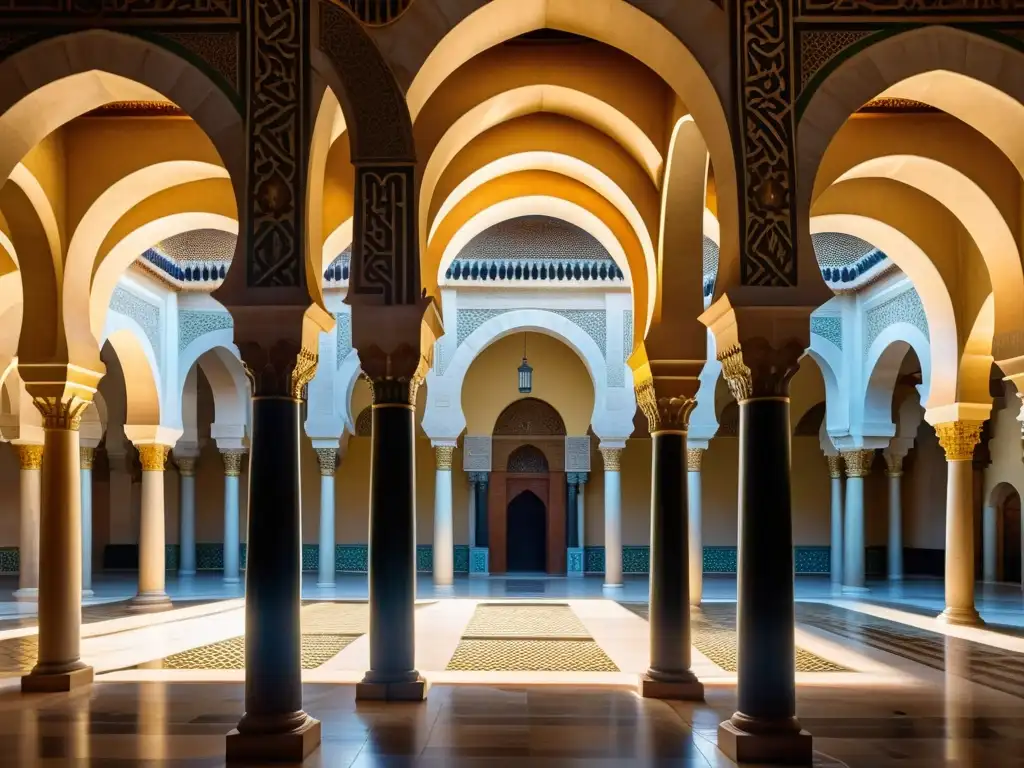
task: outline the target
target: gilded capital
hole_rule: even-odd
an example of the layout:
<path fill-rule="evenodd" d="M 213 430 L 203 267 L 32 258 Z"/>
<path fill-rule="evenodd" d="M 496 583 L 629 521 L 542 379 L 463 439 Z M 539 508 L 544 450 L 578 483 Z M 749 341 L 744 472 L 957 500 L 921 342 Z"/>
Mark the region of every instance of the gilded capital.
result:
<path fill-rule="evenodd" d="M 452 470 L 453 458 L 455 447 L 448 445 L 440 445 L 435 447 L 436 468 L 439 470 Z"/>
<path fill-rule="evenodd" d="M 739 402 L 752 399 L 788 397 L 790 381 L 799 368 L 799 361 L 806 348 L 793 338 L 776 348 L 763 338 L 755 337 L 726 349 L 717 357 L 722 366 L 722 373 L 733 396 Z"/>
<path fill-rule="evenodd" d="M 43 445 L 18 444 L 16 447 L 18 455 L 20 469 L 25 470 L 40 470 L 42 466 L 44 447 Z"/>
<path fill-rule="evenodd" d="M 600 448 L 603 460 L 605 470 L 618 472 L 621 468 L 621 462 L 622 448 Z"/>
<path fill-rule="evenodd" d="M 975 447 L 979 444 L 983 422 L 962 420 L 942 423 L 935 425 L 935 429 L 940 444 L 944 450 L 948 462 L 972 460 Z"/>
<path fill-rule="evenodd" d="M 317 448 L 316 451 L 321 476 L 333 476 L 336 470 L 338 449 L 334 448 Z"/>
<path fill-rule="evenodd" d="M 169 451 L 169 446 L 158 444 L 144 444 L 137 446 L 142 467 L 143 472 L 160 472 L 164 471 L 166 459 Z"/>
<path fill-rule="evenodd" d="M 700 472 L 705 449 L 699 448 L 687 448 L 687 470 L 690 472 Z"/>
<path fill-rule="evenodd" d="M 91 447 L 80 447 L 80 468 L 84 470 L 89 470 L 93 468 L 95 451 L 95 448 Z"/>
<path fill-rule="evenodd" d="M 837 454 L 835 455 L 826 455 L 826 459 L 828 463 L 830 477 L 834 479 L 838 479 L 842 477 L 843 472 L 842 463 L 842 456 Z"/>
<path fill-rule="evenodd" d="M 899 477 L 903 475 L 902 466 L 903 456 L 890 453 L 889 451 L 884 451 L 883 454 L 887 464 L 886 475 L 889 477 Z"/>
<path fill-rule="evenodd" d="M 178 469 L 180 475 L 185 476 L 194 476 L 197 462 L 196 457 L 180 456 L 176 456 L 175 458 Z"/>
<path fill-rule="evenodd" d="M 224 466 L 224 475 L 230 477 L 238 477 L 241 473 L 242 460 L 245 452 L 241 450 L 227 450 L 221 452 L 222 459 Z"/>
<path fill-rule="evenodd" d="M 870 474 L 871 467 L 875 453 L 874 449 L 858 449 L 842 452 L 842 458 L 845 466 L 847 478 L 863 478 Z"/>
<path fill-rule="evenodd" d="M 44 429 L 66 430 L 77 431 L 80 426 L 82 416 L 89 403 L 89 401 L 73 395 L 64 399 L 53 397 L 33 397 L 33 403 L 42 415 Z"/>
<path fill-rule="evenodd" d="M 636 384 L 636 395 L 638 404 L 648 421 L 649 429 L 652 434 L 662 431 L 687 431 L 689 418 L 697 403 L 694 397 L 659 395 L 654 378 L 646 378 Z"/>

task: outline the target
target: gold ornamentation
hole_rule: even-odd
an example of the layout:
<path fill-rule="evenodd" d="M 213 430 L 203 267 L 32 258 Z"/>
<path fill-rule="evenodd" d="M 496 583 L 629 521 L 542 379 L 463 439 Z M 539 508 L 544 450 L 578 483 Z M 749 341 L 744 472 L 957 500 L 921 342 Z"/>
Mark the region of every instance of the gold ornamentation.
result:
<path fill-rule="evenodd" d="M 935 426 L 935 430 L 948 462 L 972 460 L 975 448 L 979 443 L 983 423 L 979 421 L 972 421 L 963 420 L 941 423 Z"/>
<path fill-rule="evenodd" d="M 178 469 L 179 475 L 184 476 L 194 476 L 197 462 L 197 458 L 184 456 L 176 456 L 175 459 Z"/>
<path fill-rule="evenodd" d="M 230 477 L 238 477 L 241 473 L 242 460 L 245 452 L 241 450 L 228 450 L 221 453 L 224 466 L 224 475 Z"/>
<path fill-rule="evenodd" d="M 698 448 L 687 448 L 687 470 L 690 472 L 700 472 L 702 467 L 702 460 L 706 449 Z"/>
<path fill-rule="evenodd" d="M 843 472 L 842 465 L 842 456 L 837 454 L 838 455 L 826 455 L 826 459 L 828 464 L 830 477 L 834 479 L 838 479 L 842 477 Z"/>
<path fill-rule="evenodd" d="M 605 471 L 613 471 L 617 472 L 621 470 L 621 457 L 623 449 L 619 448 L 600 448 L 604 465 Z"/>
<path fill-rule="evenodd" d="M 874 449 L 856 449 L 842 452 L 842 457 L 845 464 L 846 474 L 847 478 L 860 478 L 865 477 L 870 474 L 871 466 L 873 462 L 875 453 Z"/>
<path fill-rule="evenodd" d="M 318 363 L 318 354 L 303 347 L 298 353 L 295 366 L 291 374 L 291 396 L 296 399 L 303 399 L 305 388 L 315 375 Z"/>
<path fill-rule="evenodd" d="M 886 475 L 889 477 L 901 477 L 903 473 L 902 466 L 903 456 L 893 454 L 888 451 L 882 451 L 887 465 Z"/>
<path fill-rule="evenodd" d="M 658 397 L 653 378 L 647 378 L 636 386 L 636 395 L 638 404 L 648 421 L 649 430 L 652 435 L 660 431 L 687 431 L 689 418 L 697 403 L 694 398 L 676 397 Z"/>
<path fill-rule="evenodd" d="M 321 476 L 333 476 L 336 470 L 338 449 L 332 448 L 317 448 L 316 450 L 320 472 Z"/>
<path fill-rule="evenodd" d="M 83 413 L 88 405 L 88 401 L 72 395 L 67 401 L 52 397 L 33 397 L 34 404 L 42 415 L 44 429 L 50 429 L 78 431 Z"/>
<path fill-rule="evenodd" d="M 435 447 L 436 468 L 439 470 L 452 470 L 453 458 L 455 447 L 447 445 L 440 445 Z"/>
<path fill-rule="evenodd" d="M 95 452 L 95 448 L 82 446 L 80 449 L 80 468 L 84 470 L 90 470 L 93 468 Z"/>
<path fill-rule="evenodd" d="M 775 348 L 765 338 L 755 337 L 725 350 L 718 358 L 722 365 L 722 373 L 737 403 L 752 399 L 788 397 L 790 381 L 799 368 L 799 362 L 806 348 L 795 340 L 790 340 Z"/>
<path fill-rule="evenodd" d="M 741 219 L 741 280 L 743 285 L 787 287 L 797 285 L 797 262 L 794 245 L 795 215 L 791 199 L 794 188 L 794 113 L 792 102 L 795 95 L 792 78 L 791 5 L 789 0 L 748 0 L 738 4 L 739 24 L 739 52 L 738 63 L 742 169 L 744 215 Z"/>
<path fill-rule="evenodd" d="M 722 375 L 725 379 L 732 395 L 737 402 L 745 401 L 751 397 L 753 389 L 750 369 L 744 364 L 742 350 L 738 345 L 724 351 L 718 355 L 718 360 L 722 366 Z"/>
<path fill-rule="evenodd" d="M 15 446 L 18 454 L 20 470 L 40 470 L 42 466 L 44 447 L 43 445 L 19 444 Z"/>
<path fill-rule="evenodd" d="M 169 446 L 158 444 L 145 444 L 137 446 L 142 468 L 142 471 L 159 472 L 164 471 L 167 455 L 169 450 Z"/>

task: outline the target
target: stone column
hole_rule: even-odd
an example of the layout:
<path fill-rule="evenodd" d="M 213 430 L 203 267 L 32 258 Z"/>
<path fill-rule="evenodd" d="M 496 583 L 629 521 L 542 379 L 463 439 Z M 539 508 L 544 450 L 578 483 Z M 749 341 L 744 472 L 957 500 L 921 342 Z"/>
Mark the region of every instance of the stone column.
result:
<path fill-rule="evenodd" d="M 476 473 L 466 472 L 469 487 L 467 517 L 468 527 L 468 536 L 467 541 L 470 549 L 474 548 L 476 543 L 475 533 L 476 521 L 476 482 L 475 477 Z"/>
<path fill-rule="evenodd" d="M 700 448 L 689 448 L 687 452 L 687 485 L 689 518 L 688 523 L 689 565 L 688 577 L 690 606 L 699 607 L 702 599 L 703 574 L 702 503 L 702 487 L 701 476 L 702 460 L 706 449 Z"/>
<path fill-rule="evenodd" d="M 489 574 L 489 535 L 488 512 L 488 492 L 489 472 L 476 472 L 470 474 L 475 500 L 474 505 L 475 523 L 474 528 L 475 540 L 471 542 L 470 557 L 470 575 L 482 576 Z"/>
<path fill-rule="evenodd" d="M 369 604 L 370 620 L 369 639 L 370 667 L 356 689 L 356 700 L 424 700 L 428 685 L 415 668 L 415 636 L 414 617 L 416 566 L 415 537 L 415 466 L 414 423 L 416 395 L 421 379 L 418 372 L 403 380 L 392 379 L 389 365 L 386 370 L 369 373 L 373 393 L 369 554 Z"/>
<path fill-rule="evenodd" d="M 901 498 L 902 456 L 887 451 L 883 452 L 887 465 L 889 516 L 887 553 L 888 565 L 888 580 L 893 581 L 902 581 L 903 577 L 902 503 Z"/>
<path fill-rule="evenodd" d="M 997 509 L 987 504 L 983 509 L 982 525 L 983 543 L 983 581 L 988 582 L 996 582 L 998 578 L 998 546 Z"/>
<path fill-rule="evenodd" d="M 18 453 L 20 472 L 19 587 L 13 594 L 17 601 L 35 601 L 38 595 L 40 531 L 41 483 L 44 445 L 18 444 L 14 446 Z"/>
<path fill-rule="evenodd" d="M 762 338 L 753 338 L 731 347 L 720 341 L 722 373 L 739 407 L 739 471 L 738 602 L 737 606 L 738 650 L 737 712 L 718 728 L 718 746 L 734 762 L 812 764 L 812 739 L 796 719 L 794 573 L 791 496 L 791 440 L 789 382 L 797 370 L 806 344 L 794 339 L 777 348 Z"/>
<path fill-rule="evenodd" d="M 72 395 L 67 402 L 51 397 L 36 397 L 35 402 L 43 416 L 46 460 L 42 468 L 39 537 L 40 568 L 38 590 L 38 660 L 30 674 L 22 678 L 22 691 L 27 692 L 47 692 L 66 691 L 93 682 L 93 670 L 80 659 L 82 550 L 81 533 L 81 491 L 79 425 L 85 402 Z"/>
<path fill-rule="evenodd" d="M 846 469 L 844 547 L 844 575 L 842 591 L 849 594 L 859 594 L 867 592 L 865 572 L 864 505 L 864 478 L 869 474 L 874 456 L 874 449 L 858 449 L 841 452 Z"/>
<path fill-rule="evenodd" d="M 585 551 L 585 486 L 588 480 L 588 472 L 578 472 L 577 476 L 579 488 L 577 496 L 577 510 L 578 540 L 580 549 Z"/>
<path fill-rule="evenodd" d="M 835 588 L 841 588 L 844 574 L 843 567 L 843 479 L 842 456 L 837 455 L 826 455 L 829 468 L 830 480 L 830 561 L 831 584 Z"/>
<path fill-rule="evenodd" d="M 947 460 L 947 498 L 946 502 L 945 609 L 939 618 L 949 624 L 978 625 L 983 623 L 974 605 L 974 524 L 972 506 L 972 461 L 974 449 L 979 442 L 982 422 L 965 420 L 936 424 L 935 429 Z"/>
<path fill-rule="evenodd" d="M 175 455 L 176 461 L 179 473 L 180 490 L 179 497 L 180 513 L 179 556 L 179 576 L 194 576 L 196 572 L 195 504 L 195 473 L 197 458 L 189 456 L 181 456 Z"/>
<path fill-rule="evenodd" d="M 239 505 L 241 468 L 244 451 L 235 449 L 221 451 L 224 468 L 224 528 L 223 563 L 223 583 L 227 585 L 239 584 L 240 578 L 240 512 Z"/>
<path fill-rule="evenodd" d="M 338 450 L 334 448 L 316 448 L 321 479 L 320 488 L 320 503 L 318 553 L 318 574 L 317 587 L 333 588 L 336 583 L 335 553 L 336 549 L 335 520 L 335 475 L 338 462 Z"/>
<path fill-rule="evenodd" d="M 434 446 L 436 464 L 433 542 L 433 584 L 438 587 L 449 587 L 453 584 L 454 567 L 453 501 L 452 494 L 452 464 L 455 444 L 440 444 Z"/>
<path fill-rule="evenodd" d="M 165 462 L 169 448 L 165 445 L 150 443 L 137 445 L 142 467 L 141 512 L 139 542 L 139 571 L 138 594 L 130 601 L 131 609 L 139 612 L 165 609 L 171 607 L 170 599 L 166 593 L 164 481 Z"/>
<path fill-rule="evenodd" d="M 651 523 L 649 596 L 649 623 L 650 665 L 640 684 L 641 694 L 646 697 L 697 701 L 704 701 L 704 688 L 691 669 L 690 615 L 688 602 L 691 549 L 688 537 L 690 522 L 688 510 L 689 459 L 686 442 L 689 416 L 696 404 L 697 382 L 656 381 L 646 368 L 634 372 L 638 403 L 649 423 L 652 443 Z M 690 392 L 684 392 L 672 385 L 687 388 Z"/>
<path fill-rule="evenodd" d="M 94 593 L 91 587 L 92 581 L 92 474 L 95 448 L 83 446 L 80 450 L 81 503 L 82 557 L 82 598 L 92 597 Z"/>
<path fill-rule="evenodd" d="M 580 545 L 578 512 L 579 506 L 579 498 L 582 494 L 582 488 L 580 477 L 582 473 L 574 472 L 567 472 L 566 477 L 567 486 L 566 507 L 566 566 L 567 576 L 576 577 L 582 576 L 584 570 L 583 551 Z"/>
<path fill-rule="evenodd" d="M 623 587 L 622 574 L 621 498 L 621 477 L 620 472 L 622 447 L 600 447 L 604 465 L 605 539 L 605 569 L 604 588 L 619 588 Z"/>

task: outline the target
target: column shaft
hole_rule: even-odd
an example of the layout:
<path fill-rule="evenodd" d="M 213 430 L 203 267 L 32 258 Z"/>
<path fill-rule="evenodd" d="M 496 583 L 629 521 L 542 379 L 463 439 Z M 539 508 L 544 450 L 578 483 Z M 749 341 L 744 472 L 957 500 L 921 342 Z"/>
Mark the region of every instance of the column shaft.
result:
<path fill-rule="evenodd" d="M 452 476 L 452 463 L 454 446 L 440 445 L 435 447 L 436 470 L 435 485 L 433 543 L 433 581 L 436 586 L 452 586 L 454 575 L 454 544 L 453 521 Z"/>
<path fill-rule="evenodd" d="M 237 584 L 240 580 L 240 476 L 235 471 L 227 470 L 224 477 L 224 541 L 223 564 L 223 580 L 225 584 Z"/>
<path fill-rule="evenodd" d="M 620 474 L 621 448 L 602 448 L 601 452 L 604 460 L 605 539 L 605 570 L 604 587 L 622 587 L 621 492 L 621 478 Z"/>
<path fill-rule="evenodd" d="M 983 541 L 983 580 L 987 582 L 994 582 L 998 580 L 998 534 L 997 523 L 998 513 L 995 507 L 986 505 L 983 509 L 982 527 Z"/>
<path fill-rule="evenodd" d="M 578 545 L 581 549 L 585 547 L 585 486 L 587 477 L 587 473 L 579 473 L 580 481 L 579 489 L 577 497 L 577 525 Z"/>
<path fill-rule="evenodd" d="M 973 474 L 973 451 L 979 440 L 981 428 L 981 422 L 959 421 L 937 424 L 936 431 L 947 458 L 947 474 L 945 584 L 945 609 L 939 618 L 949 623 L 975 625 L 983 623 L 974 605 L 974 555 Z"/>
<path fill-rule="evenodd" d="M 489 548 L 489 529 L 487 496 L 488 492 L 488 473 L 480 473 L 475 484 L 476 500 L 475 504 L 476 522 L 475 528 L 476 538 L 476 546 L 480 548 Z"/>
<path fill-rule="evenodd" d="M 689 559 L 688 581 L 689 585 L 689 605 L 697 607 L 701 604 L 703 583 L 702 503 L 701 467 L 704 449 L 688 449 L 687 454 L 688 535 Z"/>
<path fill-rule="evenodd" d="M 33 601 L 37 599 L 39 582 L 40 531 L 41 499 L 41 480 L 44 445 L 18 444 L 16 448 L 19 457 L 20 509 L 19 534 L 19 586 L 14 595 L 17 600 Z"/>
<path fill-rule="evenodd" d="M 903 550 L 902 527 L 901 481 L 902 473 L 894 472 L 888 472 L 889 512 L 888 551 L 888 578 L 892 581 L 901 581 L 903 577 Z"/>
<path fill-rule="evenodd" d="M 572 512 L 578 509 L 578 486 L 576 480 L 575 473 L 569 473 L 570 478 L 567 483 L 566 528 L 566 536 L 567 548 L 578 548 L 578 522 Z"/>
<path fill-rule="evenodd" d="M 866 592 L 865 555 L 864 478 L 869 472 L 874 456 L 874 451 L 870 449 L 859 449 L 842 453 L 847 475 L 845 488 L 844 539 L 844 551 L 843 564 L 844 568 L 843 591 L 852 594 Z"/>
<path fill-rule="evenodd" d="M 475 533 L 476 525 L 476 486 L 475 473 L 468 473 L 469 483 L 468 514 L 467 512 L 468 526 L 468 544 L 471 548 L 476 546 L 476 537 Z"/>
<path fill-rule="evenodd" d="M 142 467 L 141 512 L 139 542 L 139 569 L 138 594 L 131 601 L 134 610 L 157 610 L 171 606 L 165 590 L 166 576 L 164 495 L 164 469 L 168 448 L 158 444 L 144 444 L 138 446 Z"/>
<path fill-rule="evenodd" d="M 195 510 L 195 459 L 191 457 L 176 457 L 179 473 L 180 492 L 179 503 L 180 511 L 179 560 L 179 576 L 194 576 L 196 571 Z"/>
<path fill-rule="evenodd" d="M 92 470 L 94 454 L 94 449 L 90 447 L 81 447 L 80 452 L 81 499 L 82 553 L 82 589 L 83 597 L 89 597 L 93 595 L 92 586 Z"/>
<path fill-rule="evenodd" d="M 841 587 L 844 575 L 843 554 L 843 530 L 844 526 L 843 515 L 843 493 L 842 458 L 838 455 L 826 455 L 830 472 L 830 562 L 831 584 L 835 587 Z"/>

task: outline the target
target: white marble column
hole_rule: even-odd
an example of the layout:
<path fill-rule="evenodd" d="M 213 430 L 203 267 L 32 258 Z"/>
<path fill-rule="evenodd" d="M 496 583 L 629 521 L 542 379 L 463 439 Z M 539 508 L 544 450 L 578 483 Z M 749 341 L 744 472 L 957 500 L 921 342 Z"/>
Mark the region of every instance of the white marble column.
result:
<path fill-rule="evenodd" d="M 131 601 L 132 609 L 138 611 L 159 610 L 170 607 L 170 600 L 165 590 L 166 575 L 165 568 L 165 543 L 164 472 L 168 446 L 151 443 L 137 446 L 142 467 L 142 491 L 139 543 L 139 576 L 138 593 Z"/>
<path fill-rule="evenodd" d="M 903 456 L 887 451 L 883 452 L 887 465 L 886 475 L 888 480 L 888 542 L 887 546 L 888 572 L 888 580 L 893 581 L 902 581 L 903 577 L 902 501 L 901 494 L 902 463 Z"/>
<path fill-rule="evenodd" d="M 41 477 L 44 446 L 35 444 L 16 444 L 19 461 L 20 499 L 19 552 L 19 588 L 13 593 L 17 601 L 36 601 L 38 596 L 40 530 L 41 488 Z"/>
<path fill-rule="evenodd" d="M 88 446 L 80 446 L 81 505 L 82 570 L 82 598 L 92 597 L 94 593 L 91 587 L 92 581 L 92 476 L 95 448 Z"/>
<path fill-rule="evenodd" d="M 998 551 L 997 508 L 987 504 L 983 509 L 982 527 L 983 541 L 983 581 L 988 582 L 996 582 L 998 578 Z"/>
<path fill-rule="evenodd" d="M 433 541 L 433 581 L 436 587 L 450 587 L 453 583 L 454 568 L 453 555 L 454 550 L 453 531 L 452 463 L 455 444 L 434 444 L 436 464 Z"/>
<path fill-rule="evenodd" d="M 239 584 L 240 580 L 240 507 L 239 503 L 241 466 L 245 451 L 235 449 L 221 451 L 224 468 L 224 531 L 223 554 L 223 583 L 229 585 Z"/>
<path fill-rule="evenodd" d="M 983 623 L 974 605 L 974 531 L 973 508 L 973 452 L 980 439 L 981 422 L 967 420 L 936 424 L 935 430 L 947 459 L 945 598 L 945 609 L 939 618 L 951 624 L 978 625 Z"/>
<path fill-rule="evenodd" d="M 622 447 L 601 447 L 600 451 L 602 455 L 604 466 L 605 538 L 605 570 L 604 587 L 609 588 L 619 588 L 623 587 L 622 570 L 621 489 L 621 463 Z"/>
<path fill-rule="evenodd" d="M 335 530 L 335 476 L 338 460 L 338 450 L 334 448 L 316 448 L 320 473 L 320 503 L 318 553 L 318 570 L 317 587 L 332 588 L 336 585 L 335 564 L 336 535 Z"/>
<path fill-rule="evenodd" d="M 841 588 L 844 574 L 843 565 L 843 529 L 844 525 L 843 516 L 843 479 L 842 458 L 839 454 L 833 455 L 826 454 L 826 458 L 828 463 L 830 476 L 830 559 L 831 583 L 834 588 Z"/>
<path fill-rule="evenodd" d="M 702 489 L 701 476 L 702 460 L 706 449 L 700 448 L 688 448 L 687 453 L 688 511 L 689 574 L 688 572 L 689 604 L 693 607 L 699 607 L 702 599 L 703 579 L 702 501 Z"/>
<path fill-rule="evenodd" d="M 869 473 L 874 456 L 874 449 L 858 449 L 842 452 L 846 470 L 844 548 L 844 575 L 842 592 L 854 594 L 866 592 L 865 554 L 864 479 Z"/>
<path fill-rule="evenodd" d="M 179 576 L 194 576 L 196 572 L 195 498 L 195 474 L 197 457 L 180 455 L 176 451 L 175 458 L 179 474 L 179 506 L 180 510 L 179 519 L 180 526 L 179 541 Z"/>

